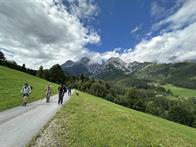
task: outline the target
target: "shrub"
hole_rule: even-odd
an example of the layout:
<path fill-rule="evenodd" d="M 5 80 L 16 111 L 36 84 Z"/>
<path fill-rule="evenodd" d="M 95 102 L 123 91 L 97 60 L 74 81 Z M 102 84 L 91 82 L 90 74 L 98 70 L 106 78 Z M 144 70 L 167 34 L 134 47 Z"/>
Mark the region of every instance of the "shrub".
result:
<path fill-rule="evenodd" d="M 168 119 L 173 121 L 179 123 L 183 124 L 188 125 L 190 126 L 193 120 L 193 117 L 191 113 L 182 107 L 180 106 L 175 106 L 170 109 L 172 110 L 169 110 L 168 115 Z"/>

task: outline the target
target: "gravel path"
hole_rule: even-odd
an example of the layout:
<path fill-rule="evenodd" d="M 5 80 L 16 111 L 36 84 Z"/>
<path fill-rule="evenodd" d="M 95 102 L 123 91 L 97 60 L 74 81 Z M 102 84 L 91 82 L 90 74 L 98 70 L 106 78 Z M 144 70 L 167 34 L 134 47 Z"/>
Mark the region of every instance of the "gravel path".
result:
<path fill-rule="evenodd" d="M 14 108 L 1 112 L 0 113 L 0 147 L 22 147 L 26 145 L 31 140 L 33 136 L 37 134 L 40 130 L 54 115 L 61 107 L 62 106 L 57 104 L 58 96 L 56 95 L 52 97 L 51 98 L 51 102 L 46 104 L 45 99 L 43 99 L 29 104 L 25 107 L 21 106 Z M 69 97 L 65 94 L 64 98 L 64 102 L 68 101 Z"/>

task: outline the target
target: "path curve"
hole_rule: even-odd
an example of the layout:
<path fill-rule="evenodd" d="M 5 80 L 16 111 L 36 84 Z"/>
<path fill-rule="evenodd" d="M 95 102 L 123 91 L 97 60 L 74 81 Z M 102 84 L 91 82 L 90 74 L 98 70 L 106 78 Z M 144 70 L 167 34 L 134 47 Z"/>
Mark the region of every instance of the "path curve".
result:
<path fill-rule="evenodd" d="M 36 135 L 43 127 L 55 114 L 61 107 L 62 106 L 57 104 L 58 99 L 57 95 L 51 97 L 51 102 L 47 104 L 45 99 L 44 99 L 33 102 L 29 104 L 25 107 L 21 106 L 17 107 L 1 112 L 0 113 L 0 147 L 23 147 L 27 144 L 28 144 L 32 137 Z M 64 99 L 64 103 L 69 100 L 69 97 L 65 93 Z"/>

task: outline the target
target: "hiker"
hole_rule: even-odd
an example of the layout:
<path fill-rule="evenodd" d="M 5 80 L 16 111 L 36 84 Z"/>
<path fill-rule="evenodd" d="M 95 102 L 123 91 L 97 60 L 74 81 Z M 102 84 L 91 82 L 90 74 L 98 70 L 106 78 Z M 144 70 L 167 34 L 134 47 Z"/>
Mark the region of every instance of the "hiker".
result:
<path fill-rule="evenodd" d="M 25 83 L 22 88 L 21 91 L 23 99 L 22 106 L 26 106 L 27 104 L 27 99 L 28 97 L 31 93 L 31 87 L 32 86 L 28 85 L 28 83 Z"/>
<path fill-rule="evenodd" d="M 49 83 L 46 89 L 45 88 L 46 96 L 46 103 L 49 103 L 51 94 L 52 93 L 52 89 L 50 84 Z"/>
<path fill-rule="evenodd" d="M 59 95 L 58 104 L 63 104 L 63 99 L 66 88 L 65 87 L 63 84 L 60 84 L 60 86 L 58 88 Z"/>
<path fill-rule="evenodd" d="M 68 87 L 68 96 L 71 96 L 71 89 L 72 88 Z"/>
<path fill-rule="evenodd" d="M 64 94 L 68 92 L 67 91 L 66 85 L 63 85 L 63 95 L 62 95 L 64 98 Z"/>

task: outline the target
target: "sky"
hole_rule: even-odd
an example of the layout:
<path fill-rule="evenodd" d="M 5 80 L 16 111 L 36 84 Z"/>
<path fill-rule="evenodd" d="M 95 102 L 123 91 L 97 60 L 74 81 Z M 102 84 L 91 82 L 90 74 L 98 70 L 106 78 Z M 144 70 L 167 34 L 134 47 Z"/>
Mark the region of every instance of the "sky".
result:
<path fill-rule="evenodd" d="M 11 0 L 0 0 L 0 49 L 5 55 L 8 60 L 13 60 L 20 64 L 26 64 L 27 67 L 37 69 L 41 64 L 45 68 L 49 68 L 55 64 L 62 64 L 68 60 L 76 61 L 83 57 L 89 57 L 94 62 L 100 62 L 108 59 L 112 57 L 118 57 L 127 63 L 136 61 L 141 62 L 156 62 L 160 63 L 179 62 L 190 60 L 196 60 L 196 0 L 107 0 L 19 0 L 15 1 Z"/>

